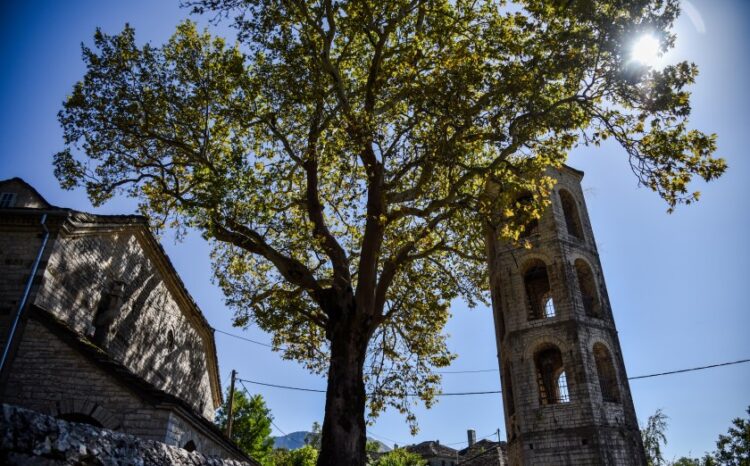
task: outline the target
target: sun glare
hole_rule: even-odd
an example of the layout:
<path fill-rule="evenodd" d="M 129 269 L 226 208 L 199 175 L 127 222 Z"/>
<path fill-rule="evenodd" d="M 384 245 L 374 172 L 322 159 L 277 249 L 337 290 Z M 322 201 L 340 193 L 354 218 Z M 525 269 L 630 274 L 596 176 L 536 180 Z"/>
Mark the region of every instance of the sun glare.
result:
<path fill-rule="evenodd" d="M 631 53 L 631 59 L 642 64 L 648 66 L 654 66 L 660 61 L 660 43 L 655 37 L 649 34 L 646 34 L 637 39 L 633 46 Z"/>

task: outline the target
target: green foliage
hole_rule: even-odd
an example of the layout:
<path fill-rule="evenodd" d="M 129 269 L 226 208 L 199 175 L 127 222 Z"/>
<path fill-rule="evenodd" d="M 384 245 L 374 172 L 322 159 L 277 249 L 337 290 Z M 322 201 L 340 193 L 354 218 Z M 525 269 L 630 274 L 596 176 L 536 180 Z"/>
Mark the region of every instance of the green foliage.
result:
<path fill-rule="evenodd" d="M 113 36 L 97 30 L 93 46 L 82 49 L 87 71 L 59 112 L 66 148 L 54 156 L 55 173 L 63 188 L 83 185 L 97 206 L 119 192 L 140 199 L 141 210 L 158 227 L 197 228 L 212 243 L 215 275 L 235 313 L 235 326 L 254 324 L 273 334 L 274 347 L 316 372 L 325 374 L 332 349 L 355 356 L 347 377 L 329 380 L 331 386 L 365 382 L 371 417 L 391 406 L 403 413 L 416 431 L 413 403 L 433 404 L 440 387 L 439 369 L 452 361 L 443 332 L 451 301 L 460 296 L 472 304 L 487 299 L 484 240 L 487 233 L 516 241 L 525 224 L 542 215 L 552 184 L 544 170 L 562 165 L 572 147 L 613 138 L 624 148 L 639 182 L 660 194 L 670 209 L 699 197 L 688 189 L 693 176 L 712 181 L 726 170 L 724 160 L 714 158 L 715 136 L 688 129 L 689 91 L 698 69 L 685 61 L 656 71 L 630 62 L 628 45 L 644 30 L 659 35 L 664 51 L 674 44 L 670 29 L 678 13 L 678 0 L 576 1 L 521 0 L 511 6 L 493 0 L 294 0 L 188 0 L 196 11 L 234 19 L 238 41 L 231 46 L 184 21 L 167 44 L 138 46 L 131 26 Z"/>
<path fill-rule="evenodd" d="M 310 432 L 306 435 L 304 440 L 305 444 L 319 451 L 321 447 L 321 425 L 316 421 L 314 421 Z"/>
<path fill-rule="evenodd" d="M 667 444 L 666 432 L 667 428 L 667 421 L 668 417 L 660 408 L 653 415 L 649 417 L 646 426 L 641 429 L 641 433 L 647 460 L 648 466 L 660 466 L 665 464 L 662 451 L 662 446 Z"/>
<path fill-rule="evenodd" d="M 750 466 L 750 407 L 747 408 L 748 419 L 736 418 L 732 421 L 732 427 L 730 427 L 726 435 L 720 435 L 717 444 L 717 450 L 715 453 L 716 464 L 723 466 Z"/>
<path fill-rule="evenodd" d="M 307 444 L 301 448 L 293 450 L 288 450 L 282 449 L 274 450 L 272 457 L 272 466 L 315 466 L 318 458 L 318 451 Z"/>
<path fill-rule="evenodd" d="M 273 447 L 273 440 L 270 435 L 272 417 L 261 395 L 254 395 L 249 398 L 241 391 L 235 391 L 233 406 L 233 419 L 232 438 L 243 451 L 257 461 L 264 465 L 270 465 L 271 454 Z M 229 396 L 227 391 L 224 404 L 217 410 L 215 422 L 225 432 L 228 420 L 227 412 Z"/>
<path fill-rule="evenodd" d="M 421 456 L 407 451 L 407 450 L 398 448 L 391 451 L 382 456 L 372 464 L 375 466 L 426 466 L 428 461 L 423 460 Z"/>

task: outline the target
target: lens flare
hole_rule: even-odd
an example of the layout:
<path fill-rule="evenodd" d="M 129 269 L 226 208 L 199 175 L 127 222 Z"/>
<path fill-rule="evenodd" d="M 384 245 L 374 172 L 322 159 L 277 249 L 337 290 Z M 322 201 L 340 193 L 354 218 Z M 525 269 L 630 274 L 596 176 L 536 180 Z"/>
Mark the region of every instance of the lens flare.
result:
<path fill-rule="evenodd" d="M 649 34 L 647 34 L 642 36 L 635 42 L 631 51 L 631 59 L 646 66 L 654 66 L 660 61 L 660 43 L 655 37 Z"/>

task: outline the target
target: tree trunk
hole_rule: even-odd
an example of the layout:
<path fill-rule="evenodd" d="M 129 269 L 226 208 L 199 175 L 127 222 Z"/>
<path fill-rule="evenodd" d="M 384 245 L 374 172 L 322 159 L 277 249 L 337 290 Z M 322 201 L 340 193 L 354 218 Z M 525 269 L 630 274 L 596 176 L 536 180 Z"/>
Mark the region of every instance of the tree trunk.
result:
<path fill-rule="evenodd" d="M 324 420 L 322 430 L 321 449 L 317 464 L 319 466 L 364 466 L 366 462 L 366 436 L 365 411 L 366 400 L 363 369 L 367 345 L 366 333 L 356 325 L 339 325 L 331 337 L 331 353 Z"/>

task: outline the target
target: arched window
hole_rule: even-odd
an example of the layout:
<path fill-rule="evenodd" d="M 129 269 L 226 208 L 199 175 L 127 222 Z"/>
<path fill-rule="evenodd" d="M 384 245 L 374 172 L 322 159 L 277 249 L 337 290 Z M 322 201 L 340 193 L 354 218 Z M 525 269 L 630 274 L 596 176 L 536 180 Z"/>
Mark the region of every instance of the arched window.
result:
<path fill-rule="evenodd" d="M 545 405 L 562 403 L 566 403 L 570 401 L 566 374 L 562 359 L 562 355 L 559 349 L 553 345 L 548 345 L 536 352 L 534 359 L 536 368 L 538 385 L 539 390 L 540 404 Z"/>
<path fill-rule="evenodd" d="M 566 227 L 568 234 L 583 241 L 584 237 L 583 230 L 576 202 L 572 195 L 568 191 L 560 190 L 559 195 L 564 216 Z"/>
<path fill-rule="evenodd" d="M 175 341 L 174 334 L 173 330 L 170 329 L 167 334 L 167 347 L 170 352 L 174 349 Z"/>
<path fill-rule="evenodd" d="M 554 317 L 554 305 L 552 298 L 546 264 L 540 260 L 533 260 L 527 267 L 524 276 L 524 284 L 527 300 L 527 309 L 530 320 L 539 319 L 545 317 L 550 317 L 548 314 L 548 304 Z"/>
<path fill-rule="evenodd" d="M 524 226 L 523 230 L 520 235 L 520 238 L 526 238 L 537 233 L 538 233 L 538 220 L 534 219 L 527 222 Z M 527 207 L 531 205 L 533 201 L 533 196 L 529 193 L 525 193 L 520 196 L 516 199 L 516 203 L 519 208 Z"/>
<path fill-rule="evenodd" d="M 120 281 L 114 281 L 109 287 L 109 289 L 103 293 L 94 317 L 93 322 L 95 330 L 93 337 L 94 342 L 101 346 L 105 344 L 111 327 L 119 314 L 122 303 L 125 284 Z"/>
<path fill-rule="evenodd" d="M 188 451 L 188 452 L 192 452 L 196 450 L 196 445 L 194 441 L 193 440 L 189 440 L 188 442 L 184 444 L 182 448 Z"/>
<path fill-rule="evenodd" d="M 69 422 L 86 424 L 94 426 L 99 428 L 103 428 L 103 425 L 97 420 L 91 416 L 86 414 L 75 412 L 71 412 L 69 413 L 64 413 L 57 416 L 58 419 L 63 420 Z"/>
<path fill-rule="evenodd" d="M 596 284 L 592 270 L 586 262 L 581 259 L 576 259 L 575 266 L 581 297 L 583 304 L 584 310 L 587 316 L 601 318 L 601 307 Z"/>
<path fill-rule="evenodd" d="M 616 372 L 614 366 L 609 350 L 601 343 L 596 343 L 593 349 L 599 383 L 603 400 L 611 402 L 619 402 L 620 396 Z"/>

